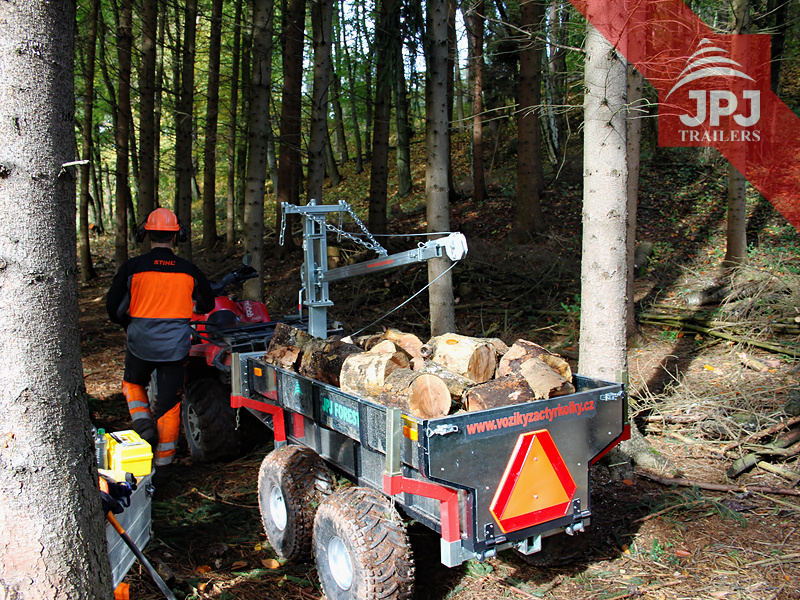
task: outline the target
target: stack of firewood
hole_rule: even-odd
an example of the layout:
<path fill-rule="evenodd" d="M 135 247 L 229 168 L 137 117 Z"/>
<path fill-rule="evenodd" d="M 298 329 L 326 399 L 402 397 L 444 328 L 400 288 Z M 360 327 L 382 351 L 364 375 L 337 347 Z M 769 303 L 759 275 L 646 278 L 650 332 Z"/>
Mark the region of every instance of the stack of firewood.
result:
<path fill-rule="evenodd" d="M 475 411 L 574 393 L 570 366 L 563 358 L 532 342 L 520 339 L 510 347 L 497 338 L 479 338 L 450 334 L 437 336 L 424 343 L 415 335 L 390 328 L 379 334 L 350 338 L 322 340 L 284 324 L 278 324 L 265 357 L 267 362 L 341 388 L 345 392 L 388 406 L 398 407 L 405 412 L 421 418 L 437 418 L 458 410 Z"/>

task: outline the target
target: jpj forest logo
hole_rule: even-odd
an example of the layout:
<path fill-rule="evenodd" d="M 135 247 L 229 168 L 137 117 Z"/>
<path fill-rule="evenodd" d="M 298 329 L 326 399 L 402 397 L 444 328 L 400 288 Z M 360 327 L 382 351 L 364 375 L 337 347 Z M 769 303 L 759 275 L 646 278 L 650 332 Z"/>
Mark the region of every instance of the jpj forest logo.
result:
<path fill-rule="evenodd" d="M 769 83 L 769 39 L 765 36 L 748 35 L 728 36 L 707 36 L 698 42 L 695 52 L 686 58 L 684 67 L 669 90 L 659 103 L 659 143 L 665 146 L 719 146 L 724 143 L 737 145 L 761 142 L 766 133 L 760 126 L 762 97 L 768 90 L 762 89 Z"/>

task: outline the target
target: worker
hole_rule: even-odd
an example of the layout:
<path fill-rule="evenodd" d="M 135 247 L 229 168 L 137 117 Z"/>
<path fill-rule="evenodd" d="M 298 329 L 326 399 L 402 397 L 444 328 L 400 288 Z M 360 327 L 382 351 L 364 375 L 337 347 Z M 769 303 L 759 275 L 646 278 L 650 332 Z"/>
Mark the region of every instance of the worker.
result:
<path fill-rule="evenodd" d="M 214 308 L 214 296 L 210 283 L 198 267 L 173 253 L 172 247 L 187 240 L 186 231 L 173 212 L 165 208 L 159 208 L 151 212 L 135 235 L 139 244 L 148 236 L 151 244 L 151 252 L 129 259 L 116 273 L 107 296 L 107 309 L 110 319 L 124 328 L 127 334 L 127 349 L 124 368 L 123 389 L 135 431 L 153 447 L 157 479 L 163 479 L 174 459 L 180 426 L 180 401 L 184 391 L 191 339 L 190 319 L 193 311 L 205 314 Z M 147 386 L 154 371 L 157 391 L 154 414 L 147 393 Z"/>

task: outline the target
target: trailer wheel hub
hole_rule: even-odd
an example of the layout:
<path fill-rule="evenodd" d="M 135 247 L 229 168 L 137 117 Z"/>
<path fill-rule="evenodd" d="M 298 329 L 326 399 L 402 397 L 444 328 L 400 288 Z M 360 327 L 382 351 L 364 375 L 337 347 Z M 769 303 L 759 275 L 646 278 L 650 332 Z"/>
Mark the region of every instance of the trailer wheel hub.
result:
<path fill-rule="evenodd" d="M 327 553 L 330 571 L 337 585 L 343 590 L 347 590 L 352 586 L 354 572 L 350 555 L 343 541 L 339 537 L 335 536 L 329 539 Z"/>
<path fill-rule="evenodd" d="M 288 517 L 286 505 L 281 489 L 277 486 L 273 486 L 270 492 L 269 505 L 271 518 L 277 529 L 284 532 L 288 522 Z"/>

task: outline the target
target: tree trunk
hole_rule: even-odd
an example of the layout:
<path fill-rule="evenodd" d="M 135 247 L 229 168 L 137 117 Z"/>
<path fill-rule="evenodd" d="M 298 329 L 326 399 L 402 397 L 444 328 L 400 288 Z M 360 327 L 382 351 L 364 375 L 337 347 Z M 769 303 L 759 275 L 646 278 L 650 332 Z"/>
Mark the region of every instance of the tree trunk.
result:
<path fill-rule="evenodd" d="M 329 179 L 329 183 L 331 187 L 336 187 L 341 183 L 342 177 L 339 171 L 333 151 L 333 146 L 330 137 L 330 133 L 326 127 L 325 159 L 325 170 L 326 174 Z"/>
<path fill-rule="evenodd" d="M 318 203 L 323 204 L 323 184 L 325 169 L 325 151 L 328 135 L 327 123 L 329 90 L 331 77 L 332 35 L 332 18 L 333 0 L 314 0 L 311 9 L 311 15 L 313 42 L 313 84 L 308 149 L 308 169 L 306 197 L 308 202 L 315 199 Z"/>
<path fill-rule="evenodd" d="M 235 214 L 238 227 L 240 231 L 244 231 L 244 199 L 248 164 L 247 153 L 249 137 L 249 122 L 251 91 L 251 62 L 252 32 L 249 27 L 243 27 L 242 31 L 241 62 L 241 101 L 242 129 L 237 147 L 237 185 Z"/>
<path fill-rule="evenodd" d="M 4 42 L 0 47 L 0 144 L 2 148 L 0 198 L 0 307 L 0 344 L 6 357 L 0 364 L 0 429 L 3 433 L 0 500 L 0 598 L 34 598 L 109 599 L 113 597 L 104 528 L 81 364 L 77 293 L 76 252 L 75 168 L 61 166 L 75 160 L 74 99 L 74 53 L 75 2 L 56 2 L 6 2 L 0 8 L 0 30 Z"/>
<path fill-rule="evenodd" d="M 747 215 L 746 194 L 747 182 L 744 176 L 730 163 L 728 169 L 726 254 L 723 263 L 723 267 L 728 268 L 736 266 L 745 261 L 747 257 L 747 246 L 746 237 Z M 731 8 L 733 21 L 731 34 L 749 34 L 750 18 L 749 0 L 733 0 Z"/>
<path fill-rule="evenodd" d="M 344 44 L 344 53 L 348 68 L 348 74 L 350 106 L 353 134 L 355 145 L 356 173 L 359 174 L 363 171 L 363 152 L 361 144 L 361 136 L 356 101 L 356 83 L 353 66 L 353 61 L 348 48 L 348 44 Z M 342 9 L 339 14 L 344 16 L 344 5 L 342 2 Z M 345 23 L 342 21 L 342 29 L 344 32 Z"/>
<path fill-rule="evenodd" d="M 90 191 L 90 176 L 93 151 L 92 143 L 94 95 L 95 56 L 99 0 L 91 0 L 89 16 L 87 22 L 85 79 L 84 100 L 84 111 L 82 129 L 82 150 L 81 157 L 84 162 L 81 166 L 80 189 L 80 211 L 79 215 L 80 229 L 79 243 L 81 275 L 81 279 L 84 283 L 89 281 L 97 276 L 93 264 L 90 246 L 88 209 L 91 202 Z"/>
<path fill-rule="evenodd" d="M 380 19 L 375 35 L 376 60 L 374 124 L 369 199 L 368 228 L 371 233 L 384 236 L 387 232 L 388 163 L 391 103 L 391 39 L 395 32 L 392 18 L 396 11 L 397 0 L 380 0 Z"/>
<path fill-rule="evenodd" d="M 157 131 L 155 121 L 156 72 L 158 17 L 158 2 L 153 1 L 142 4 L 142 35 L 140 49 L 141 54 L 139 114 L 139 169 L 137 203 L 137 222 L 142 223 L 156 206 L 155 189 L 155 152 Z M 149 251 L 149 241 L 146 237 L 142 251 Z"/>
<path fill-rule="evenodd" d="M 300 191 L 298 183 L 301 166 L 300 148 L 301 144 L 301 122 L 303 53 L 305 13 L 305 0 L 289 0 L 283 23 L 283 67 L 284 73 L 281 112 L 280 135 L 279 166 L 277 197 L 276 229 L 279 239 L 283 241 L 283 246 L 275 244 L 275 259 L 282 259 L 293 249 L 294 244 L 291 234 L 294 218 L 285 218 L 285 229 L 281 211 L 281 203 L 299 204 Z"/>
<path fill-rule="evenodd" d="M 118 62 L 119 73 L 118 78 L 118 95 L 116 127 L 115 133 L 116 149 L 115 246 L 115 262 L 118 269 L 127 261 L 128 255 L 127 239 L 128 235 L 127 217 L 128 205 L 130 201 L 130 189 L 128 181 L 129 160 L 130 98 L 132 32 L 132 0 L 120 0 L 120 22 L 117 34 Z"/>
<path fill-rule="evenodd" d="M 178 254 L 190 261 L 192 257 L 192 243 L 191 239 L 192 223 L 192 187 L 194 171 L 192 158 L 194 79 L 197 0 L 186 0 L 185 11 L 180 98 L 176 115 L 176 142 L 175 146 L 176 166 L 176 213 L 189 236 L 188 240 L 178 245 Z"/>
<path fill-rule="evenodd" d="M 627 336 L 629 340 L 637 334 L 637 328 L 635 310 L 635 258 L 639 180 L 640 172 L 640 157 L 642 122 L 642 115 L 641 111 L 644 81 L 642 76 L 630 63 L 627 67 L 628 104 L 627 117 L 627 148 L 628 170 L 627 197 L 628 220 L 627 225 L 627 322 L 626 326 Z"/>
<path fill-rule="evenodd" d="M 456 59 L 455 74 L 454 72 L 455 82 L 455 94 L 456 112 L 458 124 L 457 129 L 458 133 L 462 134 L 465 130 L 464 93 L 464 92 L 460 65 Z"/>
<path fill-rule="evenodd" d="M 208 91 L 205 132 L 203 190 L 202 196 L 203 202 L 203 248 L 212 249 L 217 240 L 216 214 L 216 166 L 219 101 L 221 39 L 222 31 L 222 18 L 223 0 L 212 0 L 211 14 L 210 21 Z"/>
<path fill-rule="evenodd" d="M 426 192 L 427 232 L 445 232 L 450 230 L 448 175 L 450 149 L 449 140 L 449 121 L 447 111 L 447 66 L 448 50 L 447 21 L 448 15 L 447 0 L 430 0 L 427 6 L 427 31 L 425 37 L 427 41 L 426 118 Z M 447 257 L 428 260 L 429 304 L 431 323 L 431 335 L 435 336 L 456 330 L 451 268 L 452 264 Z"/>
<path fill-rule="evenodd" d="M 333 92 L 334 92 L 332 100 L 335 121 L 334 126 L 336 146 L 339 156 L 339 160 L 341 164 L 349 163 L 349 157 L 346 134 L 344 127 L 344 119 L 341 101 L 341 83 L 335 68 L 333 68 L 332 76 Z M 335 54 L 340 65 L 341 65 L 341 49 L 340 38 L 342 26 L 341 22 L 343 18 L 340 13 L 336 35 L 334 36 Z"/>
<path fill-rule="evenodd" d="M 584 182 L 580 341 L 579 372 L 583 375 L 608 381 L 627 382 L 626 321 L 627 268 L 626 251 L 627 219 L 626 104 L 627 76 L 625 63 L 596 29 L 589 24 L 586 38 L 584 121 Z"/>
<path fill-rule="evenodd" d="M 473 14 L 472 22 L 474 26 L 474 66 L 473 129 L 473 177 L 474 197 L 475 203 L 482 203 L 486 198 L 483 150 L 483 103 L 482 99 L 483 87 L 483 45 L 485 4 L 484 0 L 478 0 L 472 10 Z"/>
<path fill-rule="evenodd" d="M 236 219 L 235 215 L 236 199 L 236 161 L 239 73 L 242 0 L 236 0 L 233 28 L 232 66 L 231 88 L 229 111 L 228 140 L 228 149 L 226 211 L 226 248 L 229 252 L 235 247 L 236 239 Z"/>
<path fill-rule="evenodd" d="M 542 147 L 539 107 L 541 100 L 542 45 L 537 41 L 537 35 L 541 30 L 541 24 L 544 14 L 544 5 L 538 0 L 526 0 L 521 5 L 522 29 L 527 33 L 521 42 L 523 46 L 520 53 L 518 135 L 516 209 L 513 238 L 519 245 L 530 242 L 534 234 L 543 232 L 546 227 L 541 210 L 540 201 L 540 194 L 543 188 Z"/>
<path fill-rule="evenodd" d="M 771 37 L 771 90 L 778 96 L 781 91 L 781 87 L 780 83 L 787 33 L 790 24 L 788 18 L 790 0 L 776 0 L 777 6 L 774 7 L 774 32 Z"/>
<path fill-rule="evenodd" d="M 248 171 L 245 195 L 244 226 L 244 244 L 245 252 L 251 254 L 259 276 L 244 283 L 244 295 L 248 300 L 263 301 L 264 283 L 263 275 L 265 255 L 263 238 L 264 224 L 264 194 L 267 163 L 268 115 L 270 99 L 271 67 L 268 63 L 269 49 L 273 42 L 273 21 L 274 5 L 273 0 L 257 0 L 253 6 L 253 73 L 251 85 L 252 95 L 249 117 Z"/>
<path fill-rule="evenodd" d="M 157 46 L 161 49 L 157 57 L 157 63 L 155 81 L 154 112 L 154 131 L 159 133 L 154 138 L 154 165 L 153 188 L 153 208 L 158 208 L 160 205 L 159 197 L 160 169 L 161 162 L 160 151 L 161 148 L 160 139 L 163 105 L 164 76 L 165 64 L 164 56 L 166 51 L 165 44 L 168 16 L 168 10 L 165 6 L 161 17 L 158 21 L 158 31 Z"/>
<path fill-rule="evenodd" d="M 408 111 L 407 94 L 402 45 L 402 40 L 399 35 L 400 25 L 399 21 L 400 15 L 396 10 L 396 21 L 394 25 L 398 34 L 394 36 L 392 41 L 393 47 L 395 112 L 397 148 L 396 155 L 398 186 L 397 196 L 402 198 L 410 194 L 412 190 L 410 145 L 411 131 L 408 119 Z"/>

